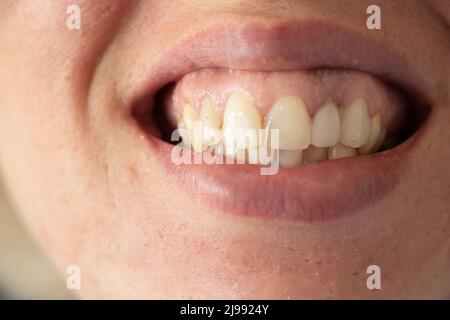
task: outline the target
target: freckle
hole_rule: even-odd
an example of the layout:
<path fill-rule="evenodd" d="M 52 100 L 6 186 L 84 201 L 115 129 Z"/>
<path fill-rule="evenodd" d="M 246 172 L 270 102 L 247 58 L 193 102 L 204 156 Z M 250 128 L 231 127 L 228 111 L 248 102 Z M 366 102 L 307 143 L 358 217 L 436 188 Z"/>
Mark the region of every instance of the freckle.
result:
<path fill-rule="evenodd" d="M 137 168 L 132 164 L 131 164 L 127 166 L 127 171 L 129 180 L 132 181 L 137 181 L 139 180 L 139 176 Z"/>
<path fill-rule="evenodd" d="M 322 264 L 322 260 L 320 260 L 314 263 L 317 265 L 321 265 Z"/>
<path fill-rule="evenodd" d="M 358 271 L 355 272 L 354 273 L 353 271 L 352 276 L 356 276 L 360 274 L 359 273 Z"/>
<path fill-rule="evenodd" d="M 309 263 L 309 260 L 307 259 L 303 260 L 307 263 Z"/>

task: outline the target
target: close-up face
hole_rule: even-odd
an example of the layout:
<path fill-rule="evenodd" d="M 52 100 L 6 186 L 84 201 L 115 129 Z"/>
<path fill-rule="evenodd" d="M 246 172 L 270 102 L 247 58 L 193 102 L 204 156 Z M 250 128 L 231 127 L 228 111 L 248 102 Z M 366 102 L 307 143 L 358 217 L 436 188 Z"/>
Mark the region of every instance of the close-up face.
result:
<path fill-rule="evenodd" d="M 360 1 L 306 0 L 251 1 L 149 0 L 1 0 L 0 5 L 0 173 L 13 208 L 63 277 L 73 265 L 81 271 L 81 287 L 75 293 L 79 298 L 92 299 L 450 299 L 450 64 L 450 8 L 447 0 Z"/>

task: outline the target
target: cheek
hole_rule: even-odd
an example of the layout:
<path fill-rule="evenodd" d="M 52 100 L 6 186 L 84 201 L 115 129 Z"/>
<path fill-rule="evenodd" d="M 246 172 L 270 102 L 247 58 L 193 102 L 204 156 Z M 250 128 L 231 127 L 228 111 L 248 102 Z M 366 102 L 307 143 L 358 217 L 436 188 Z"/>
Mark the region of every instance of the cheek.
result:
<path fill-rule="evenodd" d="M 2 113 L 0 120 L 0 137 L 2 148 L 0 156 L 2 168 L 13 198 L 28 221 L 49 247 L 65 256 L 78 251 L 82 241 L 75 241 L 100 224 L 94 217 L 84 217 L 82 213 L 91 205 L 99 201 L 100 196 L 92 192 L 93 180 L 102 181 L 102 162 L 91 152 L 86 124 L 89 83 L 95 71 L 95 62 L 110 39 L 116 21 L 129 1 L 80 1 L 82 30 L 67 30 L 66 25 L 68 1 L 30 1 L 18 3 L 12 8 L 11 15 L 6 21 L 2 38 L 8 45 L 0 54 L 2 61 L 8 61 L 0 71 L 0 89 L 9 94 L 0 94 Z M 63 239 L 72 239 L 67 244 Z"/>

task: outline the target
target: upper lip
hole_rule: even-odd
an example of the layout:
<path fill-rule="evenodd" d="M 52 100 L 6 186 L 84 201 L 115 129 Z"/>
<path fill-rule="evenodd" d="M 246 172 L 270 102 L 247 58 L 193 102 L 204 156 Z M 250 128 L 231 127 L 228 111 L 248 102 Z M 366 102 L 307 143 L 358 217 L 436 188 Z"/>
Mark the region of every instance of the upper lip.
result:
<path fill-rule="evenodd" d="M 370 73 L 382 79 L 396 84 L 412 94 L 423 104 L 430 104 L 437 97 L 433 96 L 432 84 L 429 78 L 415 71 L 409 62 L 392 48 L 367 34 L 359 33 L 337 24 L 314 20 L 312 21 L 295 21 L 267 24 L 252 23 L 231 25 L 219 25 L 185 39 L 178 45 L 163 54 L 163 58 L 151 68 L 141 83 L 131 91 L 126 100 L 131 108 L 143 100 L 147 102 L 164 86 L 179 79 L 186 74 L 205 68 L 222 68 L 242 70 L 269 71 L 308 69 L 323 67 L 353 69 Z"/>
<path fill-rule="evenodd" d="M 432 91 L 426 89 L 432 85 L 425 77 L 416 73 L 407 61 L 385 46 L 367 35 L 359 34 L 329 22 L 311 21 L 292 21 L 272 24 L 249 23 L 215 27 L 184 40 L 167 53 L 150 71 L 142 84 L 131 93 L 130 108 L 145 104 L 145 108 L 151 107 L 147 100 L 153 97 L 159 89 L 193 71 L 206 68 L 223 68 L 247 70 L 289 70 L 325 67 L 356 69 L 371 73 L 383 79 L 394 82 L 408 90 L 425 92 L 424 99 L 432 101 Z M 191 178 L 190 185 L 194 185 L 208 204 L 214 203 L 218 210 L 250 216 L 282 217 L 305 221 L 318 221 L 344 215 L 359 210 L 393 190 L 415 144 L 410 141 L 395 149 L 370 157 L 359 157 L 327 162 L 298 169 L 298 176 L 283 172 L 272 178 L 262 178 L 256 174 L 252 175 L 253 168 L 242 170 L 233 166 L 212 167 L 204 166 L 180 166 L 175 169 L 170 161 L 169 145 L 150 135 L 150 144 L 169 174 L 179 180 L 181 187 Z M 241 174 L 241 180 L 248 184 L 248 188 L 233 179 L 237 174 Z"/>

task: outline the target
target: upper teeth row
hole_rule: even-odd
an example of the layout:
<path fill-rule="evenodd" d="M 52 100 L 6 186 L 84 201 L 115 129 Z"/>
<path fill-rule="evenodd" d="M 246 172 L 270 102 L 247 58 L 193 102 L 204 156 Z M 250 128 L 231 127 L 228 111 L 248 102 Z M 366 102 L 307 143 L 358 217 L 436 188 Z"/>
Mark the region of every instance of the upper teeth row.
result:
<path fill-rule="evenodd" d="M 295 153 L 306 149 L 311 145 L 318 148 L 348 149 L 352 147 L 355 151 L 345 152 L 349 154 L 367 154 L 375 151 L 380 145 L 385 135 L 385 131 L 381 123 L 381 117 L 379 112 L 371 118 L 369 115 L 367 101 L 362 98 L 358 98 L 348 105 L 338 109 L 337 104 L 331 101 L 320 107 L 312 119 L 302 99 L 292 95 L 285 95 L 278 98 L 267 116 L 263 118 L 252 101 L 242 93 L 234 93 L 228 98 L 222 119 L 217 108 L 211 98 L 207 95 L 202 101 L 200 114 L 193 108 L 190 103 L 186 103 L 179 127 L 186 129 L 190 137 L 183 137 L 184 140 L 188 140 L 194 151 L 200 152 L 219 142 L 216 133 L 219 129 L 225 146 L 236 144 L 236 132 L 250 129 L 256 132 L 260 129 L 278 129 L 279 135 L 279 149 L 286 154 Z M 201 143 L 195 143 L 198 139 L 194 131 L 194 124 L 197 122 L 201 123 L 202 129 Z"/>

